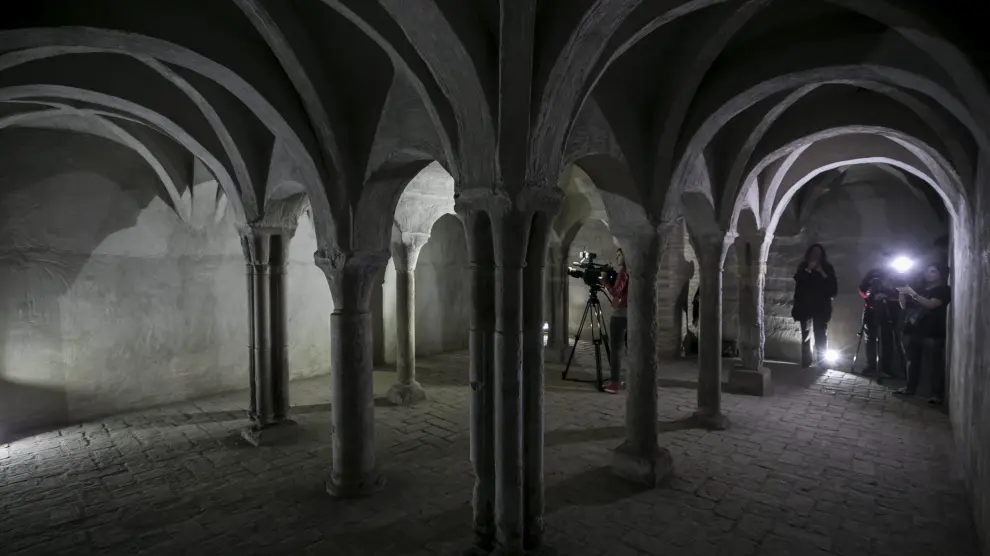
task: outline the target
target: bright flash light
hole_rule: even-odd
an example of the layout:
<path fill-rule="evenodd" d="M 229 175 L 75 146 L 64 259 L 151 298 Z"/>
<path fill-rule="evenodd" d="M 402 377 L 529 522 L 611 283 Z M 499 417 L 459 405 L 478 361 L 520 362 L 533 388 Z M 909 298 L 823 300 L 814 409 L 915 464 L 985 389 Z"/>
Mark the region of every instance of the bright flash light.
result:
<path fill-rule="evenodd" d="M 890 265 L 894 270 L 900 273 L 904 273 L 910 270 L 914 265 L 914 261 L 907 257 L 899 256 L 892 261 Z"/>
<path fill-rule="evenodd" d="M 545 322 L 543 326 L 543 331 L 545 332 L 549 331 L 549 329 L 550 327 L 548 322 Z"/>
<path fill-rule="evenodd" d="M 838 362 L 840 357 L 839 353 L 835 350 L 830 349 L 825 351 L 824 357 L 826 364 L 832 365 Z"/>

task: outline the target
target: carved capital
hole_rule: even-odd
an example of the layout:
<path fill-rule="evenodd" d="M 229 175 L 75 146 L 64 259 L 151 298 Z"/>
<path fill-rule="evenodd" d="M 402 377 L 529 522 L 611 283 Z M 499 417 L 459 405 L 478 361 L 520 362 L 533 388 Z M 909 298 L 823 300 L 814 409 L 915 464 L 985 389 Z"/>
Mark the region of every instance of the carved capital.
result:
<path fill-rule="evenodd" d="M 399 241 L 393 241 L 391 247 L 392 257 L 397 271 L 406 272 L 411 272 L 415 271 L 420 253 L 422 249 L 430 239 L 430 234 L 415 232 L 402 232 L 397 239 Z"/>
<path fill-rule="evenodd" d="M 385 268 L 390 257 L 388 251 L 362 251 L 347 253 L 337 250 L 321 250 L 314 254 L 315 263 L 326 275 L 333 299 L 336 313 L 351 314 L 368 312 L 371 292 Z"/>
<path fill-rule="evenodd" d="M 294 228 L 274 227 L 257 224 L 251 224 L 240 230 L 242 250 L 249 270 L 262 273 L 267 272 L 270 267 L 281 268 L 285 266 L 289 241 L 294 233 Z"/>
<path fill-rule="evenodd" d="M 556 217 L 563 205 L 565 195 L 563 191 L 555 186 L 551 187 L 543 186 L 538 187 L 534 186 L 522 190 L 516 196 L 514 204 L 515 209 L 522 212 L 531 214 L 544 213 L 550 221 Z"/>
<path fill-rule="evenodd" d="M 503 191 L 499 189 L 476 188 L 465 190 L 455 195 L 454 208 L 455 213 L 463 219 L 469 219 L 483 213 L 491 217 L 508 211 L 512 204 L 510 197 Z"/>

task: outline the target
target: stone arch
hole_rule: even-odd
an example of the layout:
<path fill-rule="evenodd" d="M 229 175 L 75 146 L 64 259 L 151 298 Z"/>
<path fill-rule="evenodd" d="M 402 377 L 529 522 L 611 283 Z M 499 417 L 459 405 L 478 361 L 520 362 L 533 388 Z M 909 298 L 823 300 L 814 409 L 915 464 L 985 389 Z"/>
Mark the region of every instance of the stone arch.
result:
<path fill-rule="evenodd" d="M 944 159 L 922 141 L 890 129 L 849 127 L 822 132 L 806 139 L 811 141 L 802 146 L 796 146 L 772 179 L 764 196 L 761 220 L 766 222 L 768 233 L 780 217 L 779 209 L 784 206 L 796 190 L 794 184 L 799 176 L 809 175 L 817 168 L 832 164 L 836 160 L 855 160 L 861 158 L 864 152 L 869 152 L 873 156 L 897 161 L 907 166 L 902 168 L 929 182 L 942 198 L 951 213 L 956 214 L 965 206 L 967 196 L 958 177 Z M 912 172 L 909 168 L 924 168 L 927 172 L 919 175 L 917 171 Z M 783 192 L 778 201 L 778 190 Z"/>
<path fill-rule="evenodd" d="M 318 149 L 307 146 L 276 108 L 239 75 L 220 64 L 191 50 L 174 43 L 137 34 L 103 29 L 79 27 L 37 28 L 0 31 L 0 50 L 15 51 L 30 51 L 14 53 L 32 59 L 38 56 L 48 57 L 71 53 L 113 53 L 131 56 L 143 61 L 154 60 L 176 65 L 197 73 L 215 82 L 237 98 L 278 138 L 286 142 L 287 148 L 303 175 L 313 206 L 314 221 L 321 249 L 334 248 L 339 243 L 338 226 L 348 221 L 349 214 L 346 210 L 346 188 L 327 188 L 325 174 L 315 165 L 312 153 Z"/>
<path fill-rule="evenodd" d="M 894 99 L 899 104 L 881 103 L 843 103 L 846 109 L 839 111 L 826 109 L 833 100 L 829 95 L 818 99 L 812 105 L 802 104 L 799 109 L 793 105 L 820 87 L 816 86 L 804 87 L 791 94 L 772 109 L 749 136 L 733 163 L 726 182 L 720 198 L 720 221 L 727 225 L 732 217 L 733 203 L 743 185 L 742 179 L 752 161 L 759 161 L 780 145 L 791 143 L 794 139 L 813 135 L 816 131 L 853 125 L 864 126 L 888 127 L 922 139 L 928 144 L 939 147 L 961 176 L 973 176 L 974 165 L 964 147 L 952 133 L 947 122 L 923 103 L 899 90 L 872 84 L 864 84 L 869 89 Z M 910 110 L 917 117 L 913 123 L 899 114 L 904 109 Z M 891 106 L 903 106 L 901 110 L 891 110 Z M 878 97 L 870 96 L 870 100 L 878 101 Z"/>
<path fill-rule="evenodd" d="M 86 102 L 112 110 L 117 110 L 130 115 L 158 130 L 184 146 L 198 159 L 202 161 L 216 177 L 228 196 L 238 200 L 231 204 L 238 222 L 246 223 L 249 217 L 241 201 L 238 189 L 223 165 L 196 140 L 173 122 L 152 111 L 123 99 L 75 88 L 49 85 L 38 85 L 34 86 L 23 86 L 0 89 L 0 102 L 39 98 L 58 98 Z M 108 117 L 119 116 L 113 112 L 97 110 L 89 110 L 92 114 Z M 68 108 L 67 104 L 54 104 L 55 107 Z"/>
<path fill-rule="evenodd" d="M 485 154 L 496 152 L 495 129 L 489 91 L 476 67 L 481 61 L 461 39 L 438 5 L 413 6 L 405 2 L 383 2 L 381 7 L 400 27 L 394 30 L 370 22 L 381 19 L 368 8 L 346 5 L 336 0 L 323 0 L 327 5 L 344 15 L 384 49 L 397 64 L 408 72 L 435 120 L 441 124 L 437 126 L 446 151 L 446 159 L 451 165 L 458 180 L 468 184 L 493 184 L 497 171 L 494 157 Z M 453 72 L 452 68 L 467 69 Z"/>
<path fill-rule="evenodd" d="M 732 206 L 732 216 L 728 232 L 735 233 L 734 224 L 742 207 L 746 205 L 752 206 L 754 196 L 758 198 L 760 208 L 757 220 L 763 229 L 767 229 L 773 210 L 781 205 L 776 202 L 776 193 L 785 175 L 810 147 L 822 141 L 828 141 L 830 146 L 851 160 L 863 153 L 856 150 L 864 146 L 859 143 L 848 143 L 848 136 L 863 135 L 876 137 L 876 143 L 868 145 L 869 149 L 881 148 L 892 157 L 907 156 L 914 159 L 915 163 L 934 173 L 946 187 L 950 188 L 951 194 L 948 199 L 945 192 L 941 193 L 948 206 L 960 209 L 968 196 L 959 177 L 945 159 L 923 142 L 892 129 L 849 126 L 844 128 L 825 130 L 794 142 L 768 155 L 755 166 L 746 179 Z M 775 162 L 779 166 L 773 173 L 764 189 L 760 187 L 759 176 Z"/>
<path fill-rule="evenodd" d="M 67 108 L 22 113 L 0 118 L 0 131 L 7 127 L 44 127 L 86 133 L 114 141 L 131 149 L 143 159 L 159 178 L 173 209 L 183 222 L 190 219 L 191 206 L 182 197 L 172 177 L 160 161 L 147 147 L 131 134 L 107 119 L 87 111 Z"/>
<path fill-rule="evenodd" d="M 620 228 L 624 230 L 652 231 L 651 221 L 642 200 L 641 192 L 629 168 L 623 161 L 608 155 L 588 155 L 574 162 L 591 180 L 596 186 L 613 229 Z"/>
<path fill-rule="evenodd" d="M 709 144 L 719 130 L 740 113 L 775 94 L 805 86 L 842 83 L 856 85 L 865 84 L 868 88 L 871 83 L 885 83 L 898 87 L 912 90 L 932 98 L 957 119 L 969 131 L 980 148 L 987 149 L 990 145 L 987 135 L 969 110 L 944 88 L 928 79 L 894 68 L 879 66 L 831 66 L 779 76 L 754 86 L 748 90 L 735 96 L 708 117 L 693 130 L 693 134 L 679 160 L 672 182 L 675 188 L 684 186 L 684 177 L 687 173 L 686 165 Z"/>

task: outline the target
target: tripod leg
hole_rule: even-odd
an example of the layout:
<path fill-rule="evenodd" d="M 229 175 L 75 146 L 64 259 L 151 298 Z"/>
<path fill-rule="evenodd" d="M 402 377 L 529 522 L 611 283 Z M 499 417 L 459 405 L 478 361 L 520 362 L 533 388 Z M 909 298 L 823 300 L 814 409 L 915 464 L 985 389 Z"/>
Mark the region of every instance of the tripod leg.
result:
<path fill-rule="evenodd" d="M 600 392 L 604 392 L 604 384 L 603 369 L 601 361 L 601 338 L 602 330 L 600 320 L 595 319 L 593 314 L 591 326 L 592 342 L 594 346 L 596 369 L 596 384 L 597 388 Z M 594 313 L 593 306 L 591 311 Z"/>
<path fill-rule="evenodd" d="M 583 328 L 586 322 L 591 306 L 590 301 L 586 306 L 577 332 L 575 336 L 574 345 L 569 356 L 568 361 L 562 374 L 562 379 L 566 381 L 568 372 L 574 357 L 579 340 L 583 331 Z"/>
<path fill-rule="evenodd" d="M 594 313 L 599 323 L 601 332 L 601 337 L 606 354 L 611 362 L 611 353 L 610 338 L 608 334 L 608 329 L 607 324 L 604 319 L 603 312 L 600 305 L 596 305 L 593 310 Z"/>

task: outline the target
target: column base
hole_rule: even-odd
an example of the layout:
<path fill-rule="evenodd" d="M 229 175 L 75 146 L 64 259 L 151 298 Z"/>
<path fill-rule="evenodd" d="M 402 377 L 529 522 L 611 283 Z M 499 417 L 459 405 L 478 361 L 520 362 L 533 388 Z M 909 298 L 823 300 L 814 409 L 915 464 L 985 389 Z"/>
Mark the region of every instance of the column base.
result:
<path fill-rule="evenodd" d="M 756 396 L 771 396 L 773 392 L 770 369 L 764 367 L 758 370 L 744 368 L 737 366 L 730 371 L 728 389 L 731 393 Z"/>
<path fill-rule="evenodd" d="M 404 384 L 398 383 L 392 386 L 386 395 L 387 400 L 397 406 L 408 406 L 426 400 L 427 396 L 425 391 L 421 385 L 414 381 L 410 384 Z"/>
<path fill-rule="evenodd" d="M 476 545 L 461 553 L 464 556 L 558 556 L 560 552 L 549 547 L 543 546 L 531 549 L 527 549 L 522 553 L 505 551 L 505 549 L 499 547 L 488 549 Z"/>
<path fill-rule="evenodd" d="M 240 435 L 243 440 L 256 447 L 276 445 L 294 442 L 298 437 L 298 432 L 297 422 L 288 419 L 277 421 L 278 422 L 261 425 L 256 423 L 241 430 Z"/>
<path fill-rule="evenodd" d="M 632 449 L 626 441 L 614 450 L 610 467 L 613 474 L 629 481 L 645 485 L 650 488 L 656 488 L 662 485 L 671 474 L 673 470 L 673 462 L 671 454 L 667 449 L 655 444 L 652 448 L 652 454 L 643 455 Z"/>
<path fill-rule="evenodd" d="M 699 410 L 694 413 L 692 417 L 696 424 L 705 429 L 713 431 L 719 431 L 729 429 L 729 419 L 721 412 L 714 413 L 704 410 Z"/>
<path fill-rule="evenodd" d="M 361 480 L 355 482 L 349 481 L 343 482 L 331 475 L 326 482 L 326 489 L 329 494 L 336 498 L 357 498 L 369 496 L 374 493 L 382 489 L 386 483 L 386 478 L 376 471 L 368 474 Z"/>

